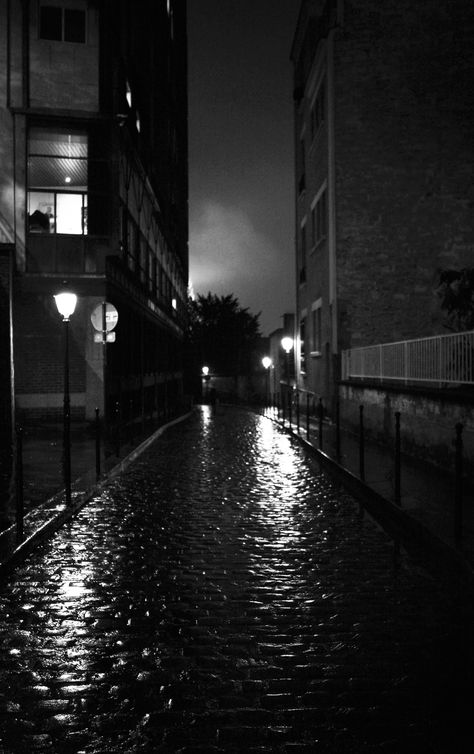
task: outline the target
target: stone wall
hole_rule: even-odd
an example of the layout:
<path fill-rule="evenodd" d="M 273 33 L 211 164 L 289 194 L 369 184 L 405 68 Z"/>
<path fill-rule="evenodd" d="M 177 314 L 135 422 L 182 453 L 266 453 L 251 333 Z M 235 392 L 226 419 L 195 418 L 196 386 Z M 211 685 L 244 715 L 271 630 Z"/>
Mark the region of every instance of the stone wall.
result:
<path fill-rule="evenodd" d="M 440 268 L 458 268 L 472 263 L 474 230 L 474 183 L 472 179 L 474 111 L 474 3 L 470 0 L 426 0 L 417 4 L 409 0 L 345 0 L 343 27 L 335 35 L 335 103 L 337 266 L 340 348 L 346 348 L 436 334 L 442 330 L 439 302 L 434 294 Z"/>
<path fill-rule="evenodd" d="M 474 407 L 473 396 L 454 390 L 428 390 L 385 387 L 373 385 L 365 385 L 346 382 L 339 386 L 341 426 L 349 427 L 357 432 L 359 425 L 359 406 L 364 405 L 364 428 L 368 436 L 386 445 L 393 445 L 395 430 L 395 412 L 400 412 L 401 442 L 403 452 L 424 461 L 448 470 L 453 469 L 455 428 L 456 423 L 461 422 L 463 427 L 464 456 L 468 465 L 470 477 L 474 480 Z"/>

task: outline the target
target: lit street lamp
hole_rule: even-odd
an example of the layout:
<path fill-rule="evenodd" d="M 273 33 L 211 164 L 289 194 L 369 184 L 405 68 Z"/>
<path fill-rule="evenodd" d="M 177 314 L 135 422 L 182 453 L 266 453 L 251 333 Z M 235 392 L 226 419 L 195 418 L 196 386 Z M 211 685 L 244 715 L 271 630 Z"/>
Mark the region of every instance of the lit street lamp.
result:
<path fill-rule="evenodd" d="M 270 394 L 269 385 L 269 371 L 272 364 L 273 363 L 271 358 L 265 355 L 262 359 L 262 364 L 264 368 L 266 371 L 266 405 L 268 405 L 269 401 L 269 392 Z"/>
<path fill-rule="evenodd" d="M 288 336 L 284 336 L 281 341 L 281 345 L 286 353 L 286 375 L 288 388 L 290 384 L 290 359 L 289 354 L 293 348 L 294 342 L 292 338 Z"/>
<path fill-rule="evenodd" d="M 204 366 L 202 367 L 203 389 L 203 399 L 204 397 L 206 401 L 209 396 L 209 391 L 208 384 L 210 380 L 209 370 L 210 372 L 210 370 L 208 366 Z"/>
<path fill-rule="evenodd" d="M 283 349 L 286 353 L 286 371 L 287 393 L 288 406 L 289 418 L 290 426 L 291 424 L 291 404 L 290 381 L 290 352 L 292 351 L 294 344 L 293 338 L 288 336 L 284 336 L 281 341 L 281 345 Z"/>
<path fill-rule="evenodd" d="M 54 296 L 58 312 L 62 316 L 64 325 L 64 397 L 63 420 L 63 471 L 66 501 L 66 505 L 71 505 L 71 464 L 70 431 L 70 401 L 69 378 L 69 320 L 74 312 L 77 301 L 77 297 L 74 293 L 68 292 L 63 292 Z"/>

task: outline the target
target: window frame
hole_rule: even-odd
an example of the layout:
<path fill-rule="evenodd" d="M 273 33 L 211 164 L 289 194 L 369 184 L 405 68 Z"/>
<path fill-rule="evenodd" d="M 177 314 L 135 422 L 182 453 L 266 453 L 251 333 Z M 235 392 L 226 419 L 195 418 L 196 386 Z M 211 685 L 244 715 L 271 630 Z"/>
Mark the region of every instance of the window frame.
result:
<path fill-rule="evenodd" d="M 80 129 L 69 129 L 59 128 L 49 124 L 44 126 L 38 125 L 30 125 L 27 136 L 27 164 L 26 197 L 26 229 L 28 234 L 35 234 L 61 236 L 88 236 L 88 212 L 89 184 L 88 180 L 89 144 L 90 137 L 88 131 Z M 49 158 L 54 161 L 67 160 L 74 162 L 86 162 L 86 188 L 74 187 L 70 189 L 58 188 L 57 184 L 53 182 L 49 185 L 33 184 L 31 179 L 32 165 L 35 159 L 42 160 Z M 80 232 L 64 232 L 58 231 L 58 224 L 64 220 L 58 220 L 58 197 L 71 196 L 80 197 L 81 207 Z M 32 212 L 30 204 L 32 196 L 42 194 L 52 198 L 44 203 L 52 209 L 52 215 L 47 213 L 50 219 L 50 225 L 49 230 L 37 230 L 30 226 L 30 218 L 36 210 Z M 57 146 L 54 152 L 54 144 L 61 144 L 59 137 L 66 134 L 83 137 L 86 150 L 86 156 L 74 155 L 65 156 Z M 39 147 L 32 147 L 35 140 L 35 132 L 44 131 L 51 135 L 52 153 L 48 150 L 44 152 L 38 151 Z M 56 135 L 57 141 L 53 141 Z"/>
<path fill-rule="evenodd" d="M 88 37 L 87 33 L 88 27 L 88 23 L 87 8 L 72 7 L 67 7 L 63 5 L 52 4 L 46 0 L 44 2 L 40 2 L 38 6 L 38 22 L 37 27 L 38 35 L 38 39 L 47 42 L 57 42 L 61 43 L 86 45 L 88 41 Z M 61 30 L 60 39 L 56 36 L 52 37 L 42 35 L 42 11 L 47 9 L 59 11 L 61 15 Z M 67 32 L 68 25 L 67 16 L 72 13 L 82 14 L 84 22 L 83 39 L 72 39 L 68 37 Z"/>
<path fill-rule="evenodd" d="M 311 307 L 311 350 L 310 355 L 313 357 L 318 357 L 322 356 L 322 312 L 323 304 L 322 297 L 314 301 Z"/>

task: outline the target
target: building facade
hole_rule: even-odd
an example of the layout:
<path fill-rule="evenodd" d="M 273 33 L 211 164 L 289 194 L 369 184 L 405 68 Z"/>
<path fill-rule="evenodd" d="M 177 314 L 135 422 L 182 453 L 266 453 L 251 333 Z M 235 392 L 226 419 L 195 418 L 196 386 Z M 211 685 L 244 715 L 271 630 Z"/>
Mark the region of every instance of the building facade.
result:
<path fill-rule="evenodd" d="M 328 407 L 334 397 L 339 376 L 339 359 L 342 349 L 433 335 L 443 331 L 439 302 L 434 293 L 441 270 L 461 268 L 473 264 L 474 214 L 474 182 L 472 178 L 474 109 L 474 49 L 471 42 L 474 29 L 474 5 L 468 0 L 427 0 L 414 4 L 407 0 L 303 0 L 291 53 L 294 70 L 294 90 L 296 217 L 297 340 L 296 359 L 298 386 L 321 395 Z"/>
<path fill-rule="evenodd" d="M 70 381 L 72 418 L 92 420 L 96 407 L 106 416 L 118 411 L 129 417 L 157 411 L 180 398 L 182 391 L 182 347 L 188 276 L 187 144 L 187 57 L 185 0 L 48 0 L 0 0 L 0 151 L 3 159 L 0 180 L 0 251 L 11 256 L 12 344 L 16 421 L 60 417 L 63 397 L 63 327 L 52 296 L 65 287 L 78 295 L 78 304 L 70 322 Z M 119 312 L 114 343 L 98 342 L 91 315 L 105 300 Z M 1 328 L 3 357 L 9 329 Z"/>

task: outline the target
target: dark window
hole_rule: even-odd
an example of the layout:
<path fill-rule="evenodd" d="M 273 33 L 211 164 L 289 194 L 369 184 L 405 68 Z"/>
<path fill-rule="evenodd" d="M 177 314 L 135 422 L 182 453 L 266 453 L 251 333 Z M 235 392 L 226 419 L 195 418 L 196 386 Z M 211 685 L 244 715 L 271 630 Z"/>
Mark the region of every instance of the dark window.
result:
<path fill-rule="evenodd" d="M 306 319 L 302 318 L 300 321 L 300 368 L 301 372 L 306 372 L 306 354 L 305 341 L 306 333 L 305 335 L 306 325 Z"/>
<path fill-rule="evenodd" d="M 319 306 L 312 311 L 312 348 L 313 352 L 321 353 L 322 333 L 322 310 L 321 306 Z"/>
<path fill-rule="evenodd" d="M 40 38 L 44 39 L 62 41 L 62 9 L 60 8 L 49 6 L 42 6 L 40 9 Z"/>
<path fill-rule="evenodd" d="M 84 10 L 72 9 L 65 9 L 58 7 L 45 5 L 40 7 L 39 38 L 44 39 L 58 41 L 63 41 L 77 43 L 85 43 L 86 39 L 86 14 Z"/>
<path fill-rule="evenodd" d="M 319 131 L 325 120 L 325 87 L 324 82 L 322 82 L 319 89 L 312 107 L 310 119 L 311 125 L 311 138 L 313 139 Z"/>

